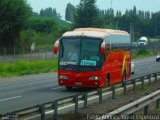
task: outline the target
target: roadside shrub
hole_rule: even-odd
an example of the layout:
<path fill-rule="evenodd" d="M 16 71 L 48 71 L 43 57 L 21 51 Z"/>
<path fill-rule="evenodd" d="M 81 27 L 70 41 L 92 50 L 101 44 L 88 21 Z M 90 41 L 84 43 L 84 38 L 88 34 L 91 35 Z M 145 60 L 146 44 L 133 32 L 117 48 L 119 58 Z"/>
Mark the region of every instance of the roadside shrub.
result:
<path fill-rule="evenodd" d="M 139 48 L 137 51 L 137 55 L 146 55 L 150 53 L 146 48 Z"/>

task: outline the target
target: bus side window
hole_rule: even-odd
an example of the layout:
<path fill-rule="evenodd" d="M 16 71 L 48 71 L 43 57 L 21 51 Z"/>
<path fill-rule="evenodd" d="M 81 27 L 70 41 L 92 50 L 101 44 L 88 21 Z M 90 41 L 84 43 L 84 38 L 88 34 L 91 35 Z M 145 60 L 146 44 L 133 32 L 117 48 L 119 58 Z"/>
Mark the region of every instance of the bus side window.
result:
<path fill-rule="evenodd" d="M 110 53 L 110 44 L 106 44 L 106 55 L 104 56 L 104 60 L 107 58 Z"/>

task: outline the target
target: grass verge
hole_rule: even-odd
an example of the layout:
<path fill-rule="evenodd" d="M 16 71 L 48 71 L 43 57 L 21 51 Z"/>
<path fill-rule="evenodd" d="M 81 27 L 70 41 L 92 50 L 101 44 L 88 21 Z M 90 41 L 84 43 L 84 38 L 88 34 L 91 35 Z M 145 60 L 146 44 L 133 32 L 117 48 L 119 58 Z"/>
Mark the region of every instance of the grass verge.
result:
<path fill-rule="evenodd" d="M 139 49 L 135 52 L 132 53 L 132 59 L 141 58 L 145 58 L 149 57 L 154 56 L 157 54 L 152 51 L 150 51 L 144 48 L 141 48 Z"/>
<path fill-rule="evenodd" d="M 55 60 L 42 60 L 26 61 L 19 61 L 11 63 L 0 63 L 0 77 L 7 77 L 20 75 L 33 74 L 44 73 L 53 71 L 57 71 L 57 61 L 58 63 L 57 59 L 53 59 Z"/>

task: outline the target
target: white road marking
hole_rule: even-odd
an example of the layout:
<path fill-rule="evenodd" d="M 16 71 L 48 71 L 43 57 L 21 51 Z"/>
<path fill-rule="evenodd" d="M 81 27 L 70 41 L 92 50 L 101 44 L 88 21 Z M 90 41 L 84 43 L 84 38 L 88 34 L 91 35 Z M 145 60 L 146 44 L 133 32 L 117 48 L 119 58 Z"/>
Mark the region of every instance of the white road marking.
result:
<path fill-rule="evenodd" d="M 15 82 L 13 83 L 4 84 L 0 85 L 0 87 L 1 87 L 5 86 L 18 84 L 22 83 L 24 82 Z"/>
<path fill-rule="evenodd" d="M 56 89 L 65 88 L 63 87 L 65 86 L 61 87 L 52 88 L 53 90 Z"/>
<path fill-rule="evenodd" d="M 1 102 L 14 99 L 22 97 L 23 96 L 15 96 L 13 97 L 2 99 L 0 101 Z"/>
<path fill-rule="evenodd" d="M 0 85 L 0 87 L 6 86 L 19 84 L 28 82 L 29 83 L 33 80 L 28 80 L 30 81 L 24 81 L 11 83 L 4 84 Z M 59 85 L 57 83 L 53 85 Z M 36 81 L 40 81 L 42 80 L 38 80 Z"/>

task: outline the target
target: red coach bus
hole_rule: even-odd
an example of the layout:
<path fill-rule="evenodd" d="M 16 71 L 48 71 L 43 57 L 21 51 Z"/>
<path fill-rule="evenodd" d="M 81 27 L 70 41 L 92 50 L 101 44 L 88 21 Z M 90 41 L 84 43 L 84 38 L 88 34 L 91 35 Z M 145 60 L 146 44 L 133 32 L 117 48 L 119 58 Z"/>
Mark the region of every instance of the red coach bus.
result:
<path fill-rule="evenodd" d="M 102 87 L 106 85 L 109 85 L 124 81 L 130 78 L 131 74 L 131 64 L 130 47 L 131 43 L 130 36 L 127 32 L 118 30 L 107 29 L 89 28 L 80 28 L 78 29 L 73 30 L 75 31 L 70 31 L 63 34 L 63 35 L 60 39 L 55 42 L 54 47 L 54 52 L 55 54 L 59 53 L 58 56 L 58 81 L 60 86 L 66 86 L 67 89 L 72 89 L 72 87 Z"/>

